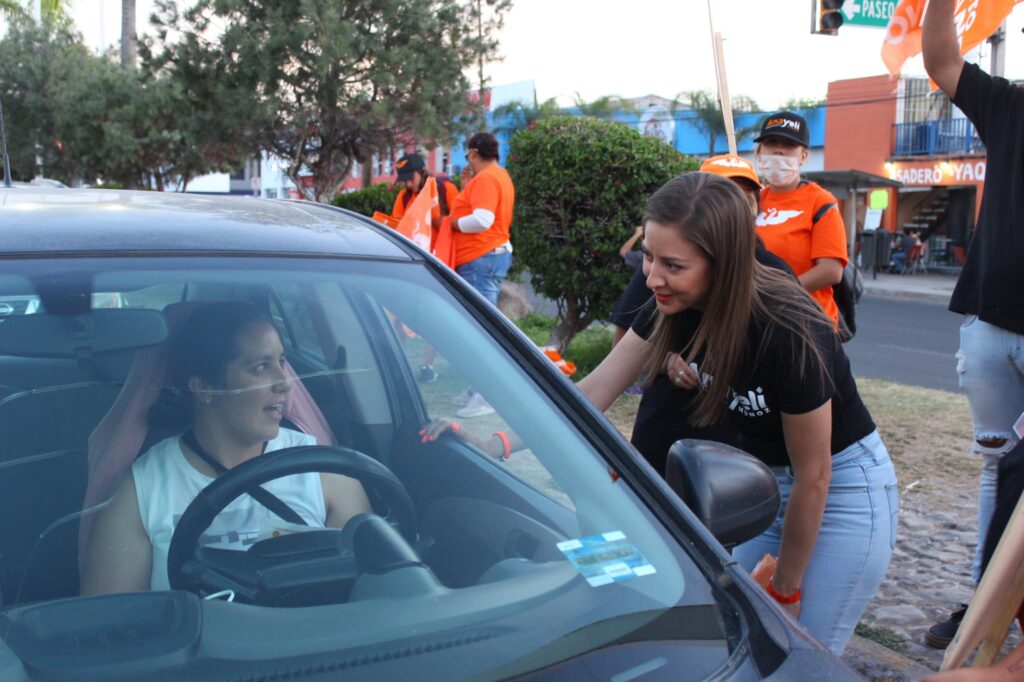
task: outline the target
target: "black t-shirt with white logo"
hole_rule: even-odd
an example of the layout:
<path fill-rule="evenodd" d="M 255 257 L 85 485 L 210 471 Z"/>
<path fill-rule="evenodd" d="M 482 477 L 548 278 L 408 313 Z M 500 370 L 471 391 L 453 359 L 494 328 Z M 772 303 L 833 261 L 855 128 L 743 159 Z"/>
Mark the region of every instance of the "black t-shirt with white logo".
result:
<path fill-rule="evenodd" d="M 860 397 L 838 335 L 823 325 L 815 331 L 814 336 L 831 380 L 819 381 L 819 370 L 808 363 L 803 380 L 799 377 L 794 362 L 792 349 L 799 341 L 792 332 L 775 328 L 762 356 L 755 358 L 766 329 L 753 322 L 748 333 L 747 353 L 739 379 L 730 389 L 724 425 L 736 432 L 736 445 L 772 466 L 790 465 L 783 434 L 781 414 L 805 414 L 832 400 L 832 435 L 831 454 L 836 454 L 874 431 L 875 425 Z M 678 313 L 681 331 L 674 351 L 678 352 L 689 342 L 699 326 L 702 314 L 694 309 Z M 657 313 L 652 300 L 634 322 L 632 330 L 646 340 L 652 332 Z M 642 425 L 647 417 L 642 403 L 636 419 Z M 694 359 L 699 368 L 702 357 Z"/>
<path fill-rule="evenodd" d="M 973 123 L 987 151 L 987 169 L 978 225 L 969 245 L 965 261 L 950 303 L 950 310 L 965 314 L 976 314 L 981 320 L 1018 334 L 1024 334 L 1024 89 L 1004 79 L 988 75 L 976 65 L 966 63 L 961 73 L 954 102 Z"/>

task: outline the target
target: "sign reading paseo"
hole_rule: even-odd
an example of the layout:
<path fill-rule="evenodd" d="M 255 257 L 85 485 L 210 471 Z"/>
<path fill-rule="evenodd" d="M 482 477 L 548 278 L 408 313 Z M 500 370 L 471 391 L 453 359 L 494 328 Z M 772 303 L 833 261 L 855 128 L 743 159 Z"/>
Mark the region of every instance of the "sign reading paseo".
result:
<path fill-rule="evenodd" d="M 970 159 L 935 162 L 903 163 L 887 163 L 886 168 L 890 178 L 911 186 L 934 185 L 980 185 L 984 182 L 986 173 L 986 161 L 982 159 Z"/>

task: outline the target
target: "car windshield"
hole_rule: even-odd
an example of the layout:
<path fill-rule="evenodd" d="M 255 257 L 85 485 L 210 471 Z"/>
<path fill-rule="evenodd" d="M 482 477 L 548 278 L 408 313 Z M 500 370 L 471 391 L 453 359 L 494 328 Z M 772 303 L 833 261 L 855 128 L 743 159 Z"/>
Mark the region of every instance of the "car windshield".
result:
<path fill-rule="evenodd" d="M 611 466 L 566 401 L 478 307 L 422 263 L 361 258 L 238 257 L 10 259 L 0 281 L 0 395 L 0 500 L 5 521 L 0 530 L 0 634 L 25 668 L 93 665 L 110 679 L 145 669 L 251 671 L 255 661 L 331 665 L 336 677 L 502 677 L 539 669 L 599 648 L 643 640 L 681 640 L 681 678 L 704 678 L 727 663 L 734 650 L 733 615 L 682 545 Z M 199 450 L 218 451 L 219 441 L 193 446 L 187 436 L 209 438 L 201 417 L 222 419 L 220 434 L 263 432 L 263 460 L 276 448 L 301 456 L 324 456 L 339 467 L 288 472 L 291 488 L 261 483 L 306 520 L 284 520 L 258 499 L 252 482 L 237 484 L 232 499 L 196 512 L 189 481 L 202 488 L 215 479 Z M 190 344 L 191 359 L 174 345 L 229 326 L 223 319 L 240 307 L 266 321 L 267 357 L 250 366 L 242 336 Z M 243 381 L 215 361 L 224 348 L 242 372 L 272 372 L 268 381 Z M 80 597 L 80 571 L 103 567 L 91 582 L 121 595 Z M 178 421 L 161 417 L 170 402 L 189 408 Z M 189 627 L 191 603 L 199 606 L 194 641 L 180 633 Z M 145 552 L 123 549 L 137 527 Z M 360 486 L 373 515 L 353 501 Z M 239 504 L 260 522 L 240 521 Z M 653 665 L 658 653 L 625 666 Z M 343 531 L 330 525 L 347 508 Z M 209 376 L 178 365 L 211 367 Z M 194 319 L 205 310 L 209 320 L 198 328 Z M 234 470 L 215 478 L 226 486 Z"/>

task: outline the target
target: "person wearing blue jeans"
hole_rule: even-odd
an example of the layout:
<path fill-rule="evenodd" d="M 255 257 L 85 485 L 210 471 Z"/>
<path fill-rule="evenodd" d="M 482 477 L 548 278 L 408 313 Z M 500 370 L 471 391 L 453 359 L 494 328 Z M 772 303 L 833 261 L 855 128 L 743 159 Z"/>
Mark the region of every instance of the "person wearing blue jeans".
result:
<path fill-rule="evenodd" d="M 480 132 L 473 135 L 467 142 L 467 167 L 463 179 L 463 189 L 451 203 L 450 223 L 453 236 L 455 272 L 497 307 L 501 282 L 507 277 L 512 258 L 511 229 L 514 214 L 515 188 L 510 176 L 499 164 L 500 159 L 498 142 L 492 134 Z M 492 414 L 494 410 L 479 393 L 467 389 L 457 400 L 464 405 L 456 414 L 464 419 Z"/>
<path fill-rule="evenodd" d="M 653 381 L 660 374 L 693 396 L 687 423 L 694 427 L 720 426 L 731 430 L 739 447 L 776 471 L 785 502 L 773 528 L 735 550 L 739 562 L 749 569 L 767 552 L 777 555 L 777 566 L 765 591 L 834 653 L 841 654 L 856 624 L 886 574 L 894 544 L 899 506 L 895 471 L 868 410 L 861 399 L 834 323 L 790 274 L 757 263 L 751 210 L 741 190 L 730 180 L 707 173 L 688 173 L 672 179 L 648 199 L 645 218 L 644 271 L 654 299 L 644 306 L 632 326 L 599 366 L 576 385 L 599 409 L 606 410 L 642 371 Z M 652 422 L 644 427 L 662 431 L 667 427 Z"/>
<path fill-rule="evenodd" d="M 1024 136 L 1024 88 L 988 74 L 961 58 L 954 16 L 954 0 L 930 0 L 923 22 L 922 44 L 925 67 L 931 78 L 972 123 L 987 152 L 987 167 L 977 227 L 968 246 L 966 257 L 949 305 L 951 311 L 963 315 L 960 347 L 956 355 L 956 370 L 971 407 L 973 427 L 973 452 L 983 457 L 978 506 L 978 539 L 972 565 L 975 582 L 980 579 L 982 550 L 995 505 L 997 471 L 1002 457 L 1020 441 L 1011 427 L 1024 411 L 1024 226 Z M 955 636 L 966 608 L 961 608 L 927 630 L 926 644 L 945 649 Z"/>
<path fill-rule="evenodd" d="M 803 604 L 816 604 L 814 609 L 805 608 L 800 615 L 799 621 L 828 648 L 839 656 L 854 631 L 856 624 L 884 578 L 895 543 L 899 508 L 896 476 L 887 451 L 878 433 L 874 431 L 833 456 L 831 477 L 825 509 L 814 550 L 814 559 L 805 571 L 801 588 Z M 771 528 L 756 538 L 736 547 L 732 554 L 739 564 L 750 571 L 766 553 L 777 557 L 780 550 L 784 520 L 794 481 L 792 467 L 773 467 L 779 484 L 782 503 L 777 519 Z"/>
<path fill-rule="evenodd" d="M 511 245 L 504 245 L 485 255 L 456 267 L 456 273 L 494 305 L 497 306 L 501 284 L 506 278 L 512 262 Z"/>

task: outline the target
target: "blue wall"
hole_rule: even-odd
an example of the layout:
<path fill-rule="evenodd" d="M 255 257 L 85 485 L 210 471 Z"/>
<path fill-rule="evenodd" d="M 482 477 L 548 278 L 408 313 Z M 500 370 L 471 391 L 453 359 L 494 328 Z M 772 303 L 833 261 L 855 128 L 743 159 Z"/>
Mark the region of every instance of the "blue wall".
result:
<path fill-rule="evenodd" d="M 698 157 L 706 157 L 708 150 L 707 137 L 694 122 L 694 115 L 691 110 L 682 109 L 671 114 L 675 122 L 674 145 L 680 152 Z M 807 119 L 810 133 L 810 148 L 823 148 L 825 139 L 826 109 L 823 105 L 815 108 L 794 110 Z M 488 128 L 496 131 L 503 166 L 508 157 L 510 133 L 508 129 L 514 126 L 514 117 L 510 115 L 496 118 L 492 113 L 488 113 Z M 741 113 L 734 116 L 735 127 L 737 131 L 758 126 L 768 112 L 755 113 Z M 453 174 L 464 165 L 465 143 L 467 138 L 463 137 L 453 145 Z M 612 118 L 635 128 L 639 125 L 640 112 L 630 112 L 617 113 Z M 737 141 L 738 153 L 753 152 L 756 133 L 743 136 Z M 725 137 L 720 135 L 715 142 L 715 154 L 726 153 L 728 149 Z M 579 113 L 579 108 L 564 108 L 563 113 L 574 115 Z"/>

